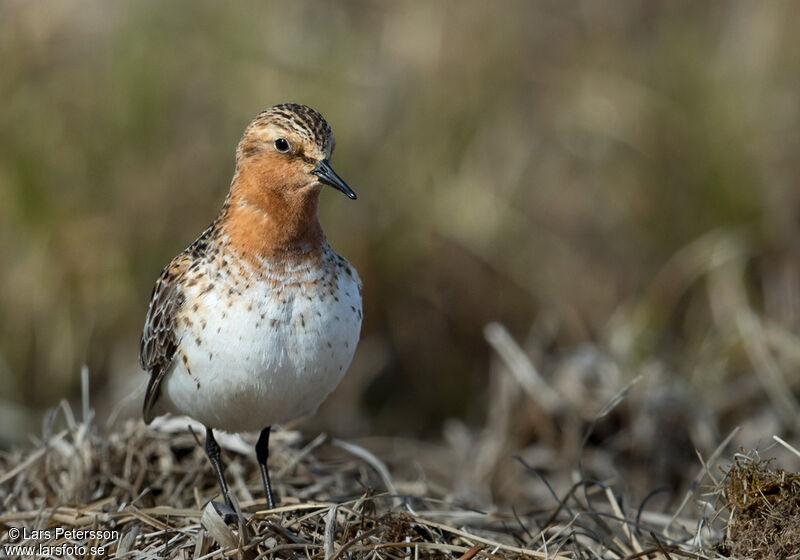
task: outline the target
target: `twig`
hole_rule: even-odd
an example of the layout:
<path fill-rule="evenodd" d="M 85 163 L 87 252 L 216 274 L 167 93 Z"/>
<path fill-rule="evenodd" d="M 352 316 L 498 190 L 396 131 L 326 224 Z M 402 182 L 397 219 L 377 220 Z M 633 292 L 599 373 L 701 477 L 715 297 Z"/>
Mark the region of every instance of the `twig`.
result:
<path fill-rule="evenodd" d="M 529 397 L 533 400 L 544 410 L 551 414 L 555 413 L 563 407 L 563 400 L 560 394 L 554 391 L 538 371 L 525 353 L 519 346 L 504 326 L 496 322 L 490 322 L 484 328 L 484 336 L 501 358 L 509 370 Z"/>

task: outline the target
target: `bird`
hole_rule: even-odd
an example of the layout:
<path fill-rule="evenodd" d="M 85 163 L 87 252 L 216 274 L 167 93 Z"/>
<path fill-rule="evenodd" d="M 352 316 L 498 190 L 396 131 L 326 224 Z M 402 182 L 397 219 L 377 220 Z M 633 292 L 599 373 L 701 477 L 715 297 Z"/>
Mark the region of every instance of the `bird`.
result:
<path fill-rule="evenodd" d="M 335 143 L 330 126 L 318 111 L 302 104 L 284 103 L 265 109 L 247 126 L 237 146 L 233 179 L 219 214 L 202 234 L 164 268 L 153 288 L 140 343 L 140 366 L 149 374 L 142 407 L 145 424 L 164 414 L 186 415 L 205 425 L 205 452 L 213 468 L 226 505 L 211 503 L 229 513 L 233 508 L 214 431 L 260 433 L 255 448 L 268 509 L 276 507 L 267 466 L 271 426 L 314 413 L 341 380 L 351 362 L 360 337 L 362 318 L 362 283 L 355 268 L 329 246 L 318 218 L 318 203 L 323 186 L 331 186 L 355 201 L 357 195 L 334 170 L 330 162 Z"/>

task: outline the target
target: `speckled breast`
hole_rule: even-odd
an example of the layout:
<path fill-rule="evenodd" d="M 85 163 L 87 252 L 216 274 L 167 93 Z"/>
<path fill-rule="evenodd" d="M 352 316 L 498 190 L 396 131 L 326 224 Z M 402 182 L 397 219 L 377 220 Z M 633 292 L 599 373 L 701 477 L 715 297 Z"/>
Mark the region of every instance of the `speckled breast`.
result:
<path fill-rule="evenodd" d="M 359 338 L 362 315 L 360 280 L 350 264 L 326 245 L 320 253 L 272 262 L 265 261 L 256 266 L 244 261 L 230 262 L 219 258 L 196 270 L 185 288 L 185 302 L 177 326 L 179 345 L 172 369 L 165 381 L 162 395 L 166 411 L 189 415 L 213 428 L 234 431 L 259 430 L 269 425 L 312 413 L 338 384 L 350 363 Z"/>

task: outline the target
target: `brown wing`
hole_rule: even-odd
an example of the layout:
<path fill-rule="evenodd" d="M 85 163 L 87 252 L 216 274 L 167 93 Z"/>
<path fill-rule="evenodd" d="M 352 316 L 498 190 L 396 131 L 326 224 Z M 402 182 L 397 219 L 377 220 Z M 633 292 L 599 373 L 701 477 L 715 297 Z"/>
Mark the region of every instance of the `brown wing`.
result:
<path fill-rule="evenodd" d="M 143 405 L 143 415 L 145 423 L 149 424 L 154 417 L 152 409 L 160 394 L 160 386 L 174 359 L 178 343 L 175 331 L 177 313 L 183 304 L 184 298 L 181 288 L 183 278 L 188 267 L 188 257 L 182 253 L 172 261 L 163 271 L 155 285 L 146 318 L 140 345 L 140 365 L 150 375 Z"/>

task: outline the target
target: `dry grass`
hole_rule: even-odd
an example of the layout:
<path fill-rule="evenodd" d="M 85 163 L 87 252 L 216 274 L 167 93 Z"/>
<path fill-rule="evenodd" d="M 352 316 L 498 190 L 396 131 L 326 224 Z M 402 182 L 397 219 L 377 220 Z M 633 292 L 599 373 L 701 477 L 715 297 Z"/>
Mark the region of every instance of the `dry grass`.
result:
<path fill-rule="evenodd" d="M 691 263 L 718 263 L 695 271 L 693 281 L 706 289 L 715 324 L 706 338 L 706 346 L 736 346 L 754 371 L 744 367 L 739 389 L 749 383 L 750 391 L 716 391 L 711 399 L 683 387 L 656 356 L 633 361 L 618 339 L 644 339 L 654 317 L 637 324 L 635 305 L 627 311 L 628 319 L 611 325 L 608 344 L 583 345 L 553 356 L 540 352 L 541 325 L 532 330 L 531 344 L 520 345 L 500 323 L 487 324 L 484 334 L 495 353 L 485 397 L 488 411 L 483 427 L 473 428 L 454 418 L 446 424 L 442 444 L 382 437 L 347 442 L 322 435 L 310 440 L 291 428 L 276 431 L 270 463 L 281 507 L 266 512 L 250 438 L 221 434 L 228 481 L 240 502 L 238 523 L 228 527 L 207 503 L 218 497 L 216 483 L 202 451 L 182 419 L 161 419 L 148 429 L 138 420 L 98 422 L 89 404 L 88 372 L 84 370 L 81 421 L 65 403 L 46 419 L 41 439 L 0 456 L 0 544 L 7 546 L 11 527 L 42 530 L 74 528 L 118 531 L 99 542 L 53 534 L 26 539 L 32 545 L 106 546 L 96 557 L 151 558 L 592 558 L 708 558 L 789 555 L 799 546 L 786 526 L 775 526 L 776 511 L 797 518 L 797 475 L 772 471 L 759 460 L 726 460 L 730 450 L 791 422 L 793 376 L 786 375 L 797 362 L 797 340 L 751 308 L 741 280 L 744 273 L 728 236 L 698 240 L 665 269 L 664 275 L 691 270 Z M 725 436 L 714 429 L 727 414 L 748 410 L 751 420 Z M 719 353 L 700 354 L 696 368 L 711 372 Z M 798 452 L 778 437 L 770 455 Z M 73 549 L 57 557 L 85 557 Z M 649 297 L 658 297 L 657 282 Z"/>
<path fill-rule="evenodd" d="M 203 452 L 183 419 L 160 419 L 147 429 L 138 419 L 97 421 L 89 404 L 89 373 L 84 369 L 81 420 L 65 402 L 46 418 L 41 439 L 0 456 L 0 544 L 9 558 L 18 552 L 9 549 L 11 528 L 51 532 L 22 539 L 21 545 L 72 546 L 51 554 L 58 557 L 91 557 L 91 546 L 105 547 L 95 558 L 451 558 L 654 559 L 745 557 L 762 553 L 788 554 L 798 546 L 775 521 L 776 511 L 797 517 L 797 475 L 771 471 L 766 463 L 738 458 L 731 465 L 725 455 L 741 442 L 748 427 L 721 437 L 708 428 L 730 406 L 764 407 L 774 422 L 780 412 L 769 391 L 720 395 L 718 402 L 702 403 L 675 384 L 656 360 L 647 361 L 630 382 L 629 366 L 599 345 L 580 347 L 538 367 L 536 351 L 524 350 L 501 324 L 490 323 L 484 333 L 497 356 L 489 373 L 488 415 L 482 428 L 471 429 L 456 419 L 447 423 L 442 444 L 387 438 L 344 441 L 322 435 L 310 440 L 291 428 L 275 431 L 270 462 L 280 507 L 266 511 L 251 438 L 220 433 L 228 480 L 237 498 L 238 522 L 227 526 L 208 502 L 219 498 L 216 483 Z M 56 534 L 56 528 L 116 531 L 103 536 Z M 739 301 L 738 291 L 720 281 L 713 297 Z M 798 452 L 777 437 L 773 452 Z M 748 333 L 765 334 L 757 324 Z M 773 532 L 764 532 L 764 523 L 772 523 Z"/>
<path fill-rule="evenodd" d="M 752 308 L 742 281 L 744 270 L 734 237 L 719 235 L 700 239 L 666 266 L 663 274 L 691 278 L 706 293 L 713 320 L 704 347 L 737 347 L 743 364 L 736 391 L 713 391 L 712 398 L 683 387 L 656 354 L 636 360 L 620 347 L 638 347 L 660 319 L 638 315 L 636 305 L 620 311 L 609 328 L 610 343 L 585 344 L 554 355 L 541 352 L 542 325 L 533 327 L 530 343 L 521 345 L 501 323 L 488 323 L 483 334 L 495 353 L 484 398 L 488 409 L 483 427 L 471 428 L 456 418 L 446 423 L 442 444 L 382 437 L 346 442 L 322 435 L 310 440 L 290 429 L 276 431 L 270 463 L 281 507 L 266 512 L 250 438 L 221 434 L 227 475 L 239 503 L 238 523 L 229 527 L 207 503 L 218 497 L 216 484 L 203 452 L 181 419 L 163 419 L 146 429 L 139 420 L 93 422 L 85 370 L 81 421 L 65 403 L 45 421 L 42 439 L 0 457 L 0 544 L 7 545 L 11 527 L 43 530 L 61 528 L 117 530 L 99 542 L 53 534 L 26 539 L 32 545 L 106 546 L 100 557 L 147 558 L 599 558 L 657 558 L 788 557 L 799 546 L 793 528 L 775 521 L 797 518 L 797 475 L 775 472 L 759 460 L 727 460 L 730 450 L 782 427 L 791 435 L 793 367 L 799 357 L 797 339 Z M 724 437 L 716 428 L 727 415 L 749 411 L 750 420 Z M 696 369 L 712 373 L 720 352 L 698 353 Z M 798 452 L 778 437 L 770 455 Z M 647 297 L 660 297 L 658 280 Z M 86 557 L 81 551 L 57 557 Z"/>
<path fill-rule="evenodd" d="M 308 442 L 297 431 L 276 431 L 271 462 L 281 506 L 265 511 L 251 441 L 224 433 L 219 439 L 225 454 L 226 470 L 240 513 L 237 524 L 227 526 L 207 501 L 216 497 L 216 485 L 203 453 L 181 419 L 162 420 L 152 429 L 133 419 L 108 428 L 76 420 L 65 403 L 47 421 L 44 437 L 30 448 L 0 456 L 0 484 L 2 543 L 8 545 L 10 527 L 52 531 L 48 538 L 31 538 L 18 543 L 34 545 L 88 547 L 68 549 L 58 557 L 89 557 L 92 545 L 105 547 L 96 557 L 131 558 L 506 558 L 713 558 L 712 547 L 723 535 L 695 514 L 673 515 L 648 509 L 646 501 L 637 508 L 624 508 L 624 500 L 602 481 L 579 479 L 559 497 L 541 474 L 523 463 L 507 459 L 519 471 L 554 494 L 553 506 L 479 509 L 462 505 L 449 490 L 418 474 L 415 481 L 395 477 L 395 470 L 362 446 L 320 436 Z M 82 535 L 55 535 L 55 528 L 117 531 L 106 538 L 92 539 Z M 699 495 L 691 494 L 692 502 L 703 502 Z M 459 470 L 456 463 L 449 464 L 453 473 Z"/>
<path fill-rule="evenodd" d="M 800 550 L 800 475 L 773 468 L 770 460 L 762 460 L 755 454 L 737 456 L 720 487 L 726 501 L 729 517 L 726 537 L 719 547 L 721 551 L 733 557 L 780 558 L 796 558 Z"/>

